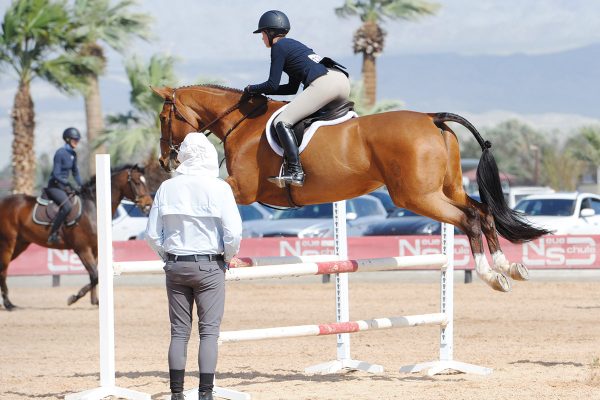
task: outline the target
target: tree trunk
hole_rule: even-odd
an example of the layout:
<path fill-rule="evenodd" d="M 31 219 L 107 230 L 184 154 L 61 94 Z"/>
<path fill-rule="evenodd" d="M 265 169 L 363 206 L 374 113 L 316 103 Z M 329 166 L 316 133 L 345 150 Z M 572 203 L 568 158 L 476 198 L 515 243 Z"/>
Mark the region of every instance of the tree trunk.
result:
<path fill-rule="evenodd" d="M 35 181 L 36 161 L 34 149 L 34 133 L 35 123 L 34 106 L 30 92 L 30 82 L 22 79 L 19 83 L 18 91 L 15 96 L 13 108 L 11 116 L 13 130 L 12 159 L 13 193 L 23 193 L 32 195 Z"/>
<path fill-rule="evenodd" d="M 89 153 L 89 164 L 88 168 L 89 172 L 89 176 L 95 175 L 95 154 L 106 153 L 104 146 L 100 146 L 94 149 L 94 142 L 97 140 L 104 129 L 104 124 L 102 112 L 102 108 L 98 77 L 96 76 L 89 76 L 89 89 L 85 96 L 86 125 L 87 133 L 87 138 Z"/>
<path fill-rule="evenodd" d="M 376 56 L 364 53 L 363 54 L 363 58 L 362 73 L 363 77 L 364 99 L 366 108 L 369 109 L 375 105 L 376 101 L 376 89 L 377 85 L 376 66 Z"/>

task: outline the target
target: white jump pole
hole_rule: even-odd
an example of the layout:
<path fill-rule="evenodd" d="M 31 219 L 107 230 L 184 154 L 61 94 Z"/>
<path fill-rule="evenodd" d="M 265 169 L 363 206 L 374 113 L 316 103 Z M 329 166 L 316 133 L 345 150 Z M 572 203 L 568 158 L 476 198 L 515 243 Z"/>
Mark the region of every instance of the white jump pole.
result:
<path fill-rule="evenodd" d="M 350 350 L 350 336 L 348 332 L 337 334 L 337 356 L 335 360 L 319 364 L 305 368 L 305 372 L 310 373 L 334 373 L 344 369 L 355 370 L 360 370 L 373 373 L 383 373 L 383 366 L 351 359 Z M 346 214 L 346 200 L 333 203 L 334 243 L 335 255 L 342 260 L 348 260 L 347 239 Z M 349 298 L 348 273 L 335 273 L 336 302 L 336 323 L 344 323 L 349 321 Z"/>
<path fill-rule="evenodd" d="M 113 265 L 112 237 L 111 182 L 110 159 L 109 154 L 98 154 L 96 158 L 96 181 L 98 248 L 98 283 L 100 299 L 99 309 L 100 341 L 100 387 L 65 396 L 65 400 L 99 400 L 109 396 L 135 400 L 151 400 L 150 394 L 117 387 L 115 377 L 114 312 L 113 283 Z"/>
<path fill-rule="evenodd" d="M 441 313 L 446 316 L 447 324 L 441 325 L 440 334 L 440 347 L 439 360 L 428 362 L 404 366 L 400 368 L 400 372 L 410 373 L 426 370 L 428 375 L 431 376 L 450 370 L 473 374 L 486 375 L 490 374 L 493 370 L 489 368 L 466 363 L 453 360 L 453 308 L 454 256 L 454 226 L 446 223 L 442 224 L 442 252 L 446 255 L 448 260 L 446 268 L 441 270 L 440 287 L 441 296 L 440 303 Z"/>

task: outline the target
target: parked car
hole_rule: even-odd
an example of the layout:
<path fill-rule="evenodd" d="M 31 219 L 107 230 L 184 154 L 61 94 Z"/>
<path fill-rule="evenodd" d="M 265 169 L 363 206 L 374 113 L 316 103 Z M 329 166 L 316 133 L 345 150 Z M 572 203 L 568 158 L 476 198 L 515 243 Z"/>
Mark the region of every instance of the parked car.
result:
<path fill-rule="evenodd" d="M 600 234 L 600 196 L 590 193 L 584 193 L 574 192 L 572 193 L 558 193 L 542 195 L 532 195 L 523 199 L 516 205 L 515 210 L 522 212 L 532 224 L 554 231 L 555 234 Z"/>
<path fill-rule="evenodd" d="M 128 200 L 122 200 L 113 216 L 112 225 L 112 231 L 113 241 L 123 241 L 136 239 L 145 231 L 148 219 L 148 216 L 141 211 L 134 203 Z"/>
<path fill-rule="evenodd" d="M 241 218 L 243 222 L 256 220 L 267 219 L 272 219 L 273 211 L 255 202 L 248 205 L 238 205 L 238 209 L 240 213 Z"/>
<path fill-rule="evenodd" d="M 387 190 L 383 189 L 377 189 L 377 190 L 370 193 L 369 194 L 379 199 L 386 210 L 388 214 L 388 215 L 394 211 L 397 207 L 393 202 L 393 201 Z"/>
<path fill-rule="evenodd" d="M 321 237 L 333 237 L 333 203 L 322 203 L 324 204 L 308 205 L 301 208 L 289 210 L 278 210 L 273 213 L 273 219 L 267 220 L 248 221 L 244 226 L 243 237 L 298 237 L 302 238 Z M 385 219 L 387 214 L 385 209 L 378 199 L 369 195 L 365 195 L 346 201 L 347 236 L 360 236 L 367 225 L 375 221 Z"/>
<path fill-rule="evenodd" d="M 550 194 L 555 193 L 555 190 L 549 187 L 535 186 L 514 186 L 509 188 L 509 191 L 505 195 L 507 203 L 510 208 L 514 208 L 519 201 L 524 198 L 531 195 L 535 195 Z"/>
<path fill-rule="evenodd" d="M 397 208 L 383 221 L 372 224 L 365 229 L 363 233 L 364 236 L 378 236 L 401 235 L 439 235 L 441 232 L 441 223 L 430 218 L 422 216 L 404 208 Z M 455 227 L 455 234 L 462 233 Z"/>

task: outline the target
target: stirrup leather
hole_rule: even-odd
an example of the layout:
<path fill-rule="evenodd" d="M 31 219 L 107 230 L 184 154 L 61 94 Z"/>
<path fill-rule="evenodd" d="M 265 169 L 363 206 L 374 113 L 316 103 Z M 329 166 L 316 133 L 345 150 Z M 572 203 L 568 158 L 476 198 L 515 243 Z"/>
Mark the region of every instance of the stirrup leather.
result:
<path fill-rule="evenodd" d="M 284 172 L 284 164 L 282 164 L 280 168 L 280 170 L 278 176 L 274 176 L 270 177 L 267 179 L 269 182 L 274 183 L 277 187 L 281 188 L 285 188 L 286 184 L 286 180 L 283 178 Z"/>

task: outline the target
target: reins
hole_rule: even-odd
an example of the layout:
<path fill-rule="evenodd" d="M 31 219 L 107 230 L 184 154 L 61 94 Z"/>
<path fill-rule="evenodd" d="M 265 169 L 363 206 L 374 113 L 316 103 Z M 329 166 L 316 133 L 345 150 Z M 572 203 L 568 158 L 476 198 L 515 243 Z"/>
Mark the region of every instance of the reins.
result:
<path fill-rule="evenodd" d="M 169 159 L 176 159 L 180 144 L 173 144 L 173 135 L 171 123 L 173 114 L 178 115 L 197 132 L 208 132 L 203 134 L 208 137 L 211 133 L 208 129 L 222 119 L 240 107 L 245 100 L 245 99 L 240 100 L 231 107 L 226 110 L 209 123 L 201 127 L 195 125 L 178 112 L 175 103 L 176 88 L 173 92 L 171 99 L 165 99 L 165 103 L 170 106 L 168 121 L 167 121 L 169 133 L 169 137 L 168 141 L 161 137 L 159 141 L 167 142 L 170 152 Z M 222 142 L 224 144 L 231 133 L 244 121 L 255 113 L 259 108 L 264 106 L 264 104 L 259 104 L 230 127 L 224 135 Z"/>

